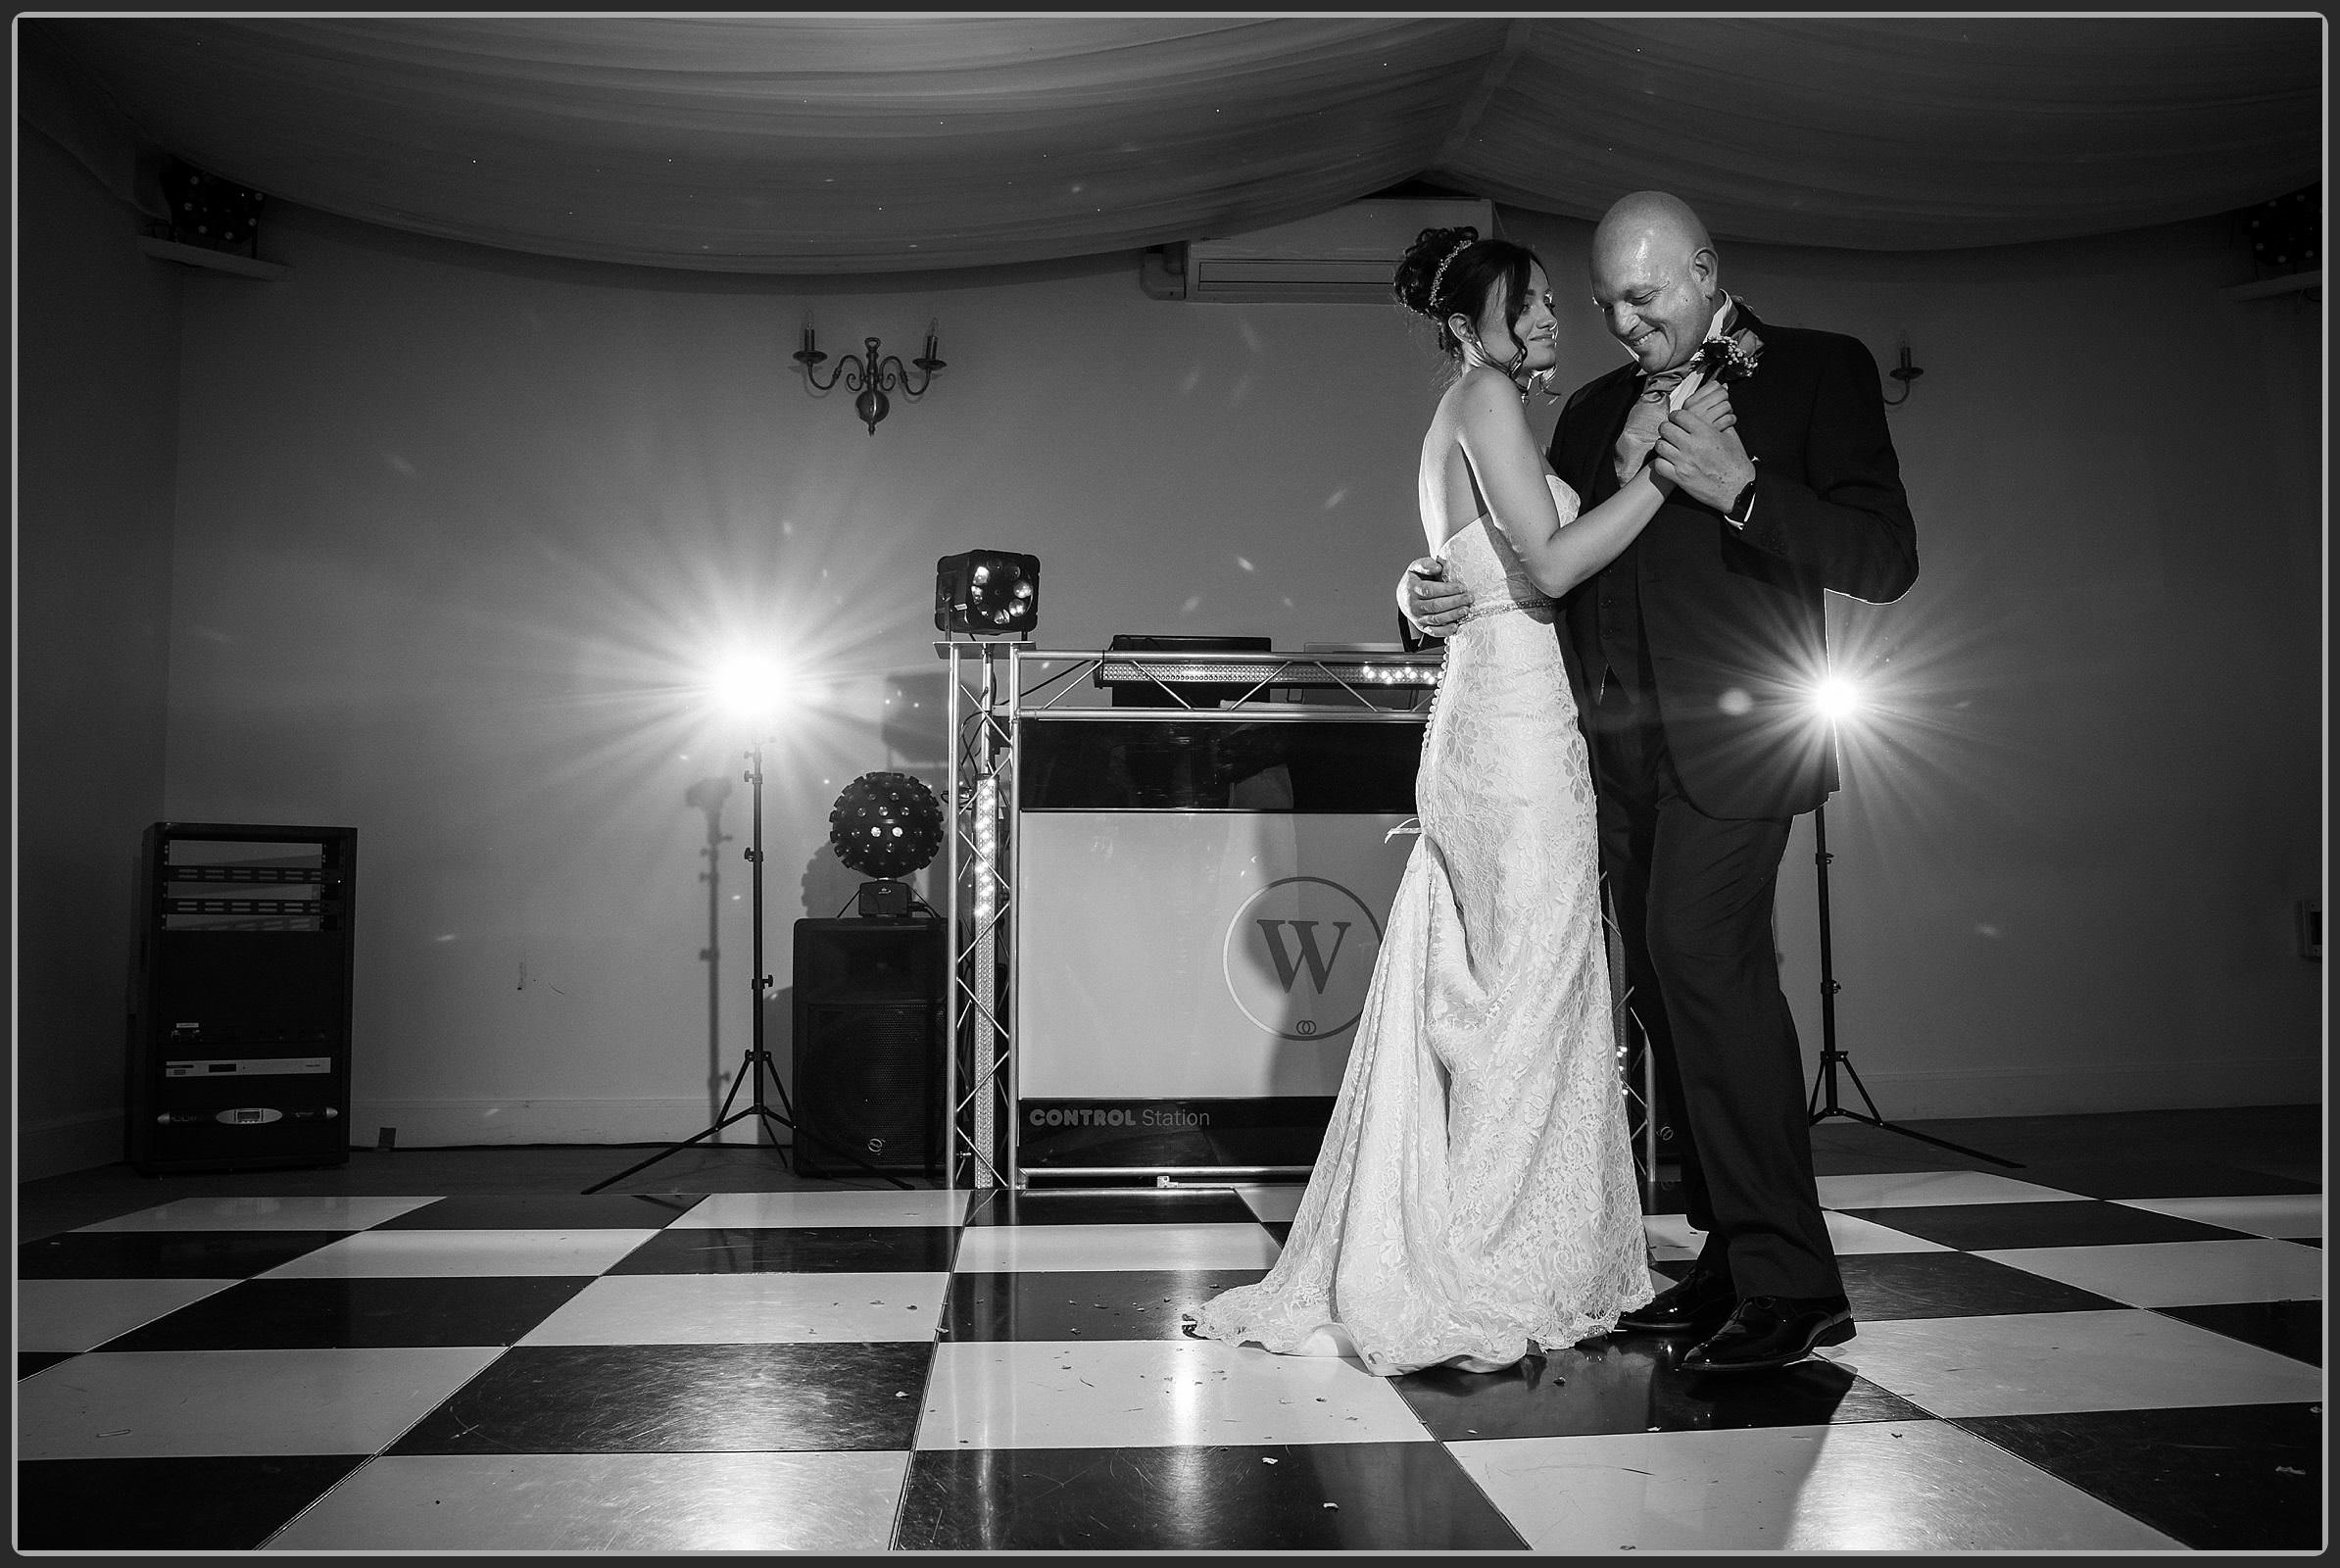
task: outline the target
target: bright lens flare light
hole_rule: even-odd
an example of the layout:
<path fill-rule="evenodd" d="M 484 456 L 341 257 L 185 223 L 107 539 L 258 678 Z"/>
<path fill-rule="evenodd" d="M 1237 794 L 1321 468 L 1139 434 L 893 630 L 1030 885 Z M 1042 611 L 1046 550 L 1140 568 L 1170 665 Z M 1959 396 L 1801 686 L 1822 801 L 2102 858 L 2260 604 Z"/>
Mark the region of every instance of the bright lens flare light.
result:
<path fill-rule="evenodd" d="M 708 687 L 715 702 L 727 713 L 746 722 L 764 722 L 776 717 L 789 693 L 790 681 L 788 671 L 771 656 L 759 654 L 740 654 L 728 659 L 711 673 Z"/>
<path fill-rule="evenodd" d="M 1860 693 L 1857 687 L 1841 676 L 1831 675 L 1823 680 L 1814 691 L 1814 705 L 1821 714 L 1832 722 L 1844 720 L 1852 716 L 1861 707 Z"/>

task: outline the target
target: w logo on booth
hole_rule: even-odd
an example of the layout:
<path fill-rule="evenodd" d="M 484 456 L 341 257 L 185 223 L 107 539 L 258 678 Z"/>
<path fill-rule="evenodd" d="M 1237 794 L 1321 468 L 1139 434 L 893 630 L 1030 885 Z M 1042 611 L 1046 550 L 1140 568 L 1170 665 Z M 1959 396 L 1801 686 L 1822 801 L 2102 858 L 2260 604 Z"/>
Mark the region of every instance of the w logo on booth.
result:
<path fill-rule="evenodd" d="M 1356 1024 L 1379 952 L 1381 928 L 1372 911 L 1347 888 L 1322 877 L 1294 876 L 1272 882 L 1251 895 L 1230 919 L 1225 936 L 1225 971 L 1230 994 L 1245 1015 L 1265 1032 L 1282 1039 L 1320 1041 L 1343 1035 Z"/>
<path fill-rule="evenodd" d="M 1272 957 L 1280 981 L 1286 993 L 1292 993 L 1304 963 L 1316 994 L 1321 996 L 1352 921 L 1332 922 L 1336 934 L 1331 954 L 1321 953 L 1317 935 L 1319 920 L 1258 918 L 1254 921 Z M 1294 951 L 1289 951 L 1283 932 L 1292 932 Z"/>

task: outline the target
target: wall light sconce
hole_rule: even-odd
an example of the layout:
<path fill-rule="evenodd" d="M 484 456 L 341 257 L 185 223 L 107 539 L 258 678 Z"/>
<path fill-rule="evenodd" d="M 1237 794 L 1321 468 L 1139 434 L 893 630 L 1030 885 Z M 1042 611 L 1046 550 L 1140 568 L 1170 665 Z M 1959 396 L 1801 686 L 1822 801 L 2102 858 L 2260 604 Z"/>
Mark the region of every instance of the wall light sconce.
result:
<path fill-rule="evenodd" d="M 1914 366 L 1908 339 L 1905 334 L 1899 341 L 1899 366 L 1884 372 L 1887 376 L 1901 383 L 1901 397 L 1883 401 L 1886 408 L 1897 408 L 1908 401 L 1915 380 L 1925 373 L 1922 368 Z"/>
<path fill-rule="evenodd" d="M 880 340 L 873 336 L 865 338 L 863 353 L 842 357 L 827 382 L 819 381 L 814 368 L 829 357 L 817 349 L 813 325 L 808 314 L 803 326 L 803 347 L 791 357 L 804 367 L 808 390 L 825 392 L 842 381 L 850 389 L 858 392 L 853 408 L 873 436 L 877 423 L 887 416 L 891 405 L 887 393 L 898 390 L 914 400 L 928 390 L 933 374 L 947 364 L 938 358 L 936 323 L 930 322 L 923 354 L 910 363 L 923 374 L 915 385 L 910 384 L 909 373 L 898 356 L 880 356 Z"/>

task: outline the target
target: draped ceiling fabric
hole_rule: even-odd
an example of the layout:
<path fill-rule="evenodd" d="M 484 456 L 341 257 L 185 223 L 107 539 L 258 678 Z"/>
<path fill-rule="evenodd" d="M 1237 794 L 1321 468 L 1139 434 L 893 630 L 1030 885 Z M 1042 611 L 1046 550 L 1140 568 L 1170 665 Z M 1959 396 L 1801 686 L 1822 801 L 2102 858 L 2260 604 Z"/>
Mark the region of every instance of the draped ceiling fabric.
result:
<path fill-rule="evenodd" d="M 1623 191 L 1656 186 L 1688 198 L 1721 238 L 1876 250 L 1962 248 L 2109 232 L 2217 214 L 2288 192 L 2321 178 L 2323 35 L 2318 18 L 1647 18 L 744 17 L 27 19 L 149 143 L 270 198 L 414 231 L 550 256 L 733 272 L 838 274 L 917 270 L 1096 255 L 1285 223 L 1415 179 L 1532 210 L 1591 219 Z"/>

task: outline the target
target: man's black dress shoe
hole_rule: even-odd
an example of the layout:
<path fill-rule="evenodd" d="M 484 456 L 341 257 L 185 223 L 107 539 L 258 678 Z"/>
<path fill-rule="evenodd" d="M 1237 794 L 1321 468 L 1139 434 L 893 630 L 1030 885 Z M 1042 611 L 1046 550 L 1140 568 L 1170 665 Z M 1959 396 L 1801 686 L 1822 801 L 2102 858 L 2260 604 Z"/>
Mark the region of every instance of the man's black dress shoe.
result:
<path fill-rule="evenodd" d="M 1659 1334 L 1694 1332 L 1710 1336 L 1729 1318 L 1736 1304 L 1736 1296 L 1728 1278 L 1715 1271 L 1694 1266 L 1689 1273 L 1643 1306 L 1621 1314 L 1617 1325 L 1620 1330 Z"/>
<path fill-rule="evenodd" d="M 1856 1331 L 1845 1297 L 1816 1298 L 1756 1297 L 1742 1300 L 1722 1328 L 1683 1356 L 1682 1367 L 1688 1372 L 1738 1372 L 1776 1369 L 1804 1358 L 1817 1347 L 1840 1344 L 1853 1338 Z"/>

